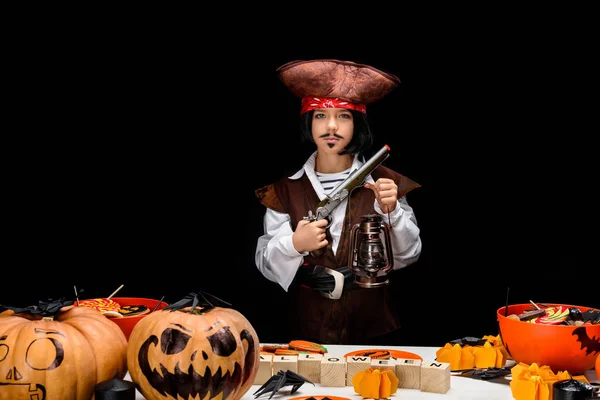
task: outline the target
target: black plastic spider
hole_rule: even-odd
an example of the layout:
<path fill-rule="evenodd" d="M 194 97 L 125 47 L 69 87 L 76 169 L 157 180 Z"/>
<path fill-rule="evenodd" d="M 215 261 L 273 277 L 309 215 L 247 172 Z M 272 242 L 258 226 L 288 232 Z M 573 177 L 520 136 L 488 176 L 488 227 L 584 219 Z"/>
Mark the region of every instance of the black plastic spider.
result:
<path fill-rule="evenodd" d="M 290 394 L 294 394 L 303 384 L 307 382 L 314 385 L 315 384 L 302 376 L 289 370 L 285 371 L 280 370 L 277 374 L 274 375 L 254 393 L 256 399 L 266 393 L 271 392 L 269 399 L 271 399 L 275 393 L 279 391 L 282 387 L 291 385 L 292 387 Z"/>

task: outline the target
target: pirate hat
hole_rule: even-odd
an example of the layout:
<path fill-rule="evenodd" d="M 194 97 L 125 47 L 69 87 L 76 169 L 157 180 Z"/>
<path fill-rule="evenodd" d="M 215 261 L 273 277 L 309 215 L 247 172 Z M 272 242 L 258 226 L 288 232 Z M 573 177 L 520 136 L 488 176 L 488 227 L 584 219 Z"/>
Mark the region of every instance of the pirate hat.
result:
<path fill-rule="evenodd" d="M 332 59 L 305 60 L 288 62 L 277 69 L 280 79 L 291 92 L 302 99 L 302 113 L 317 108 L 329 108 L 333 107 L 348 108 L 366 112 L 366 105 L 380 99 L 398 86 L 400 82 L 399 78 L 392 74 L 384 72 L 368 65 L 360 64 L 349 61 L 343 61 Z"/>

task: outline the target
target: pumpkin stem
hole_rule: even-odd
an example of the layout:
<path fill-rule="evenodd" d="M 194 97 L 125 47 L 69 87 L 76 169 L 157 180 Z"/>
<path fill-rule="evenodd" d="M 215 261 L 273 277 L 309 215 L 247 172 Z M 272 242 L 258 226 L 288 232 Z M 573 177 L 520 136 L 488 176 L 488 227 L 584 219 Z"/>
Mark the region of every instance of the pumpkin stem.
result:
<path fill-rule="evenodd" d="M 42 321 L 53 321 L 54 319 L 54 317 L 52 316 L 46 316 L 42 318 Z"/>

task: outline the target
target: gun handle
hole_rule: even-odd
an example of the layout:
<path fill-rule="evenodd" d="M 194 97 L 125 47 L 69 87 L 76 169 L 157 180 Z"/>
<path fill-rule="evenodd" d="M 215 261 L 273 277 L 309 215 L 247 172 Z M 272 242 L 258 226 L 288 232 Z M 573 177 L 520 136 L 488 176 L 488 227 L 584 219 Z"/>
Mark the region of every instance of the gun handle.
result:
<path fill-rule="evenodd" d="M 324 253 L 326 248 L 330 247 L 332 244 L 332 238 L 329 229 L 328 229 L 331 223 L 331 219 L 329 219 L 329 223 L 326 228 L 326 238 L 328 242 L 328 245 L 324 247 L 310 252 L 310 254 L 314 257 L 321 257 Z"/>
<path fill-rule="evenodd" d="M 316 257 L 320 257 L 322 256 L 324 252 L 323 248 L 310 252 L 311 256 Z"/>

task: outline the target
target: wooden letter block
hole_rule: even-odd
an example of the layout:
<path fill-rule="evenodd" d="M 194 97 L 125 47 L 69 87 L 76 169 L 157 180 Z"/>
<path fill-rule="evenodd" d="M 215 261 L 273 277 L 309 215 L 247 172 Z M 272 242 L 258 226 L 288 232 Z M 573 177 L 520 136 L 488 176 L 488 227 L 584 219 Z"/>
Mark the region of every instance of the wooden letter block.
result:
<path fill-rule="evenodd" d="M 321 366 L 321 362 L 323 358 L 323 354 L 318 354 L 307 353 L 298 355 L 298 374 L 304 377 L 313 383 L 320 383 Z"/>
<path fill-rule="evenodd" d="M 346 362 L 344 358 L 332 357 L 324 357 L 321 362 L 321 369 L 320 382 L 321 386 L 336 387 L 342 387 L 346 386 Z"/>
<path fill-rule="evenodd" d="M 278 355 L 274 355 L 273 360 L 273 375 L 277 374 L 280 371 L 286 372 L 288 370 L 295 373 L 298 373 L 298 356 L 294 355 L 294 356 L 285 355 L 285 356 Z"/>
<path fill-rule="evenodd" d="M 438 362 L 425 362 L 421 368 L 421 377 L 420 390 L 426 392 L 440 393 L 443 394 L 447 392 L 450 388 L 451 374 L 450 363 Z"/>
<path fill-rule="evenodd" d="M 408 389 L 419 389 L 420 387 L 421 368 L 422 362 L 421 360 L 413 359 L 406 359 L 399 358 L 397 361 L 395 372 L 399 380 L 398 387 Z"/>
<path fill-rule="evenodd" d="M 397 361 L 393 359 L 375 359 L 371 361 L 371 368 L 375 369 L 379 369 L 380 371 L 387 370 L 391 370 L 395 372 Z"/>
<path fill-rule="evenodd" d="M 259 362 L 259 368 L 253 384 L 257 385 L 262 385 L 268 381 L 273 375 L 272 369 L 273 359 L 273 355 L 265 355 L 261 354 Z"/>
<path fill-rule="evenodd" d="M 350 356 L 346 358 L 347 365 L 346 380 L 346 386 L 353 386 L 352 379 L 356 373 L 363 371 L 371 367 L 371 357 L 365 356 Z"/>

